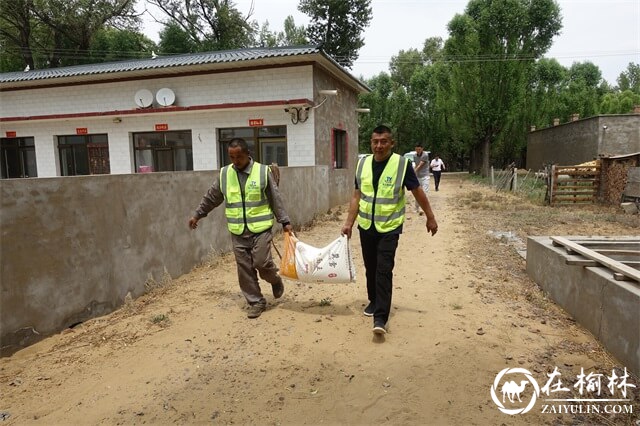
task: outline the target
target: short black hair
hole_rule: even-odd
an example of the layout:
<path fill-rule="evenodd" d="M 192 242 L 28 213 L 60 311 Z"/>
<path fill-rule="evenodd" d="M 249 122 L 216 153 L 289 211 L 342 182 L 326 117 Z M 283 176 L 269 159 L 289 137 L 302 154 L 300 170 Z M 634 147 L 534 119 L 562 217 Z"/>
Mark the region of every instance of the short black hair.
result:
<path fill-rule="evenodd" d="M 242 152 L 249 153 L 249 148 L 247 143 L 244 139 L 240 138 L 232 138 L 228 146 L 228 148 L 233 148 L 240 147 L 242 151 Z"/>
<path fill-rule="evenodd" d="M 423 148 L 423 145 L 419 143 L 418 143 L 413 147 L 418 148 L 418 147 Z"/>
<path fill-rule="evenodd" d="M 391 130 L 388 126 L 384 125 L 378 125 L 378 126 L 374 128 L 373 133 L 378 134 L 382 134 L 387 133 L 390 135 L 392 135 L 392 131 Z"/>

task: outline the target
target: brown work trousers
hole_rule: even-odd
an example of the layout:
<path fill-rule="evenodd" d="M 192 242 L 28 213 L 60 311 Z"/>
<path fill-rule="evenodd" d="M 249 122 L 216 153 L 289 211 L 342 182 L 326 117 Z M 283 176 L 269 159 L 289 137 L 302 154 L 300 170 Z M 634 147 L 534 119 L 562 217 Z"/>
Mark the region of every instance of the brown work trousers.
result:
<path fill-rule="evenodd" d="M 267 303 L 261 292 L 258 280 L 258 272 L 262 279 L 272 284 L 277 284 L 282 282 L 281 278 L 278 274 L 278 269 L 272 258 L 271 249 L 272 234 L 270 230 L 259 234 L 237 235 L 231 234 L 234 253 L 237 265 L 237 270 L 240 288 L 245 298 L 249 304 L 260 303 Z"/>

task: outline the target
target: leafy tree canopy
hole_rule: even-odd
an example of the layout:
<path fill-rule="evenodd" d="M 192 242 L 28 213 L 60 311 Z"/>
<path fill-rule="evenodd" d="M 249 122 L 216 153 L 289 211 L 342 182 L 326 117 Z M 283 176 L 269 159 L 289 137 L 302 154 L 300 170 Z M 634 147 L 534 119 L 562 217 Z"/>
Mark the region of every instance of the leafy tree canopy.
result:
<path fill-rule="evenodd" d="M 343 66 L 350 68 L 358 57 L 358 51 L 365 44 L 362 35 L 364 30 L 370 23 L 372 16 L 371 0 L 301 0 L 297 9 L 311 18 L 311 22 L 307 29 L 307 37 L 311 43 L 321 45 L 324 51 L 333 56 L 335 60 Z"/>

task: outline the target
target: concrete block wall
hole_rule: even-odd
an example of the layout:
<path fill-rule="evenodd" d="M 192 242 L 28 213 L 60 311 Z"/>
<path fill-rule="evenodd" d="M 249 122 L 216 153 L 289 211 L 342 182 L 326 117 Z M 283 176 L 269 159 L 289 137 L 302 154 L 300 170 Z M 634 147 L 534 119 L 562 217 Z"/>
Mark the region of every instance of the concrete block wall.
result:
<path fill-rule="evenodd" d="M 621 115 L 606 115 L 592 117 L 533 131 L 528 134 L 527 147 L 527 169 L 541 170 L 545 164 L 553 163 L 559 165 L 574 165 L 593 160 L 600 155 L 622 155 L 640 152 L 640 114 L 625 114 Z"/>
<path fill-rule="evenodd" d="M 161 280 L 165 272 L 174 278 L 186 273 L 212 251 L 229 251 L 231 246 L 223 210 L 218 208 L 202 221 L 197 231 L 189 231 L 187 222 L 211 183 L 218 175 L 218 171 L 184 172 L 0 180 L 0 228 L 3 234 L 0 243 L 0 345 L 5 354 L 79 322 L 110 312 L 122 304 L 127 293 L 138 296 L 144 293 L 147 279 Z M 325 213 L 331 206 L 329 192 L 336 189 L 316 185 L 320 181 L 326 181 L 328 172 L 327 166 L 281 168 L 281 188 L 288 213 L 294 225 L 308 224 L 318 213 Z"/>
<path fill-rule="evenodd" d="M 615 281 L 610 270 L 603 267 L 586 267 L 575 265 L 566 265 L 567 251 L 561 247 L 554 247 L 549 237 L 529 237 L 527 243 L 527 273 L 552 299 L 572 316 L 581 325 L 590 331 L 620 362 L 636 375 L 640 375 L 640 285 L 636 282 Z"/>

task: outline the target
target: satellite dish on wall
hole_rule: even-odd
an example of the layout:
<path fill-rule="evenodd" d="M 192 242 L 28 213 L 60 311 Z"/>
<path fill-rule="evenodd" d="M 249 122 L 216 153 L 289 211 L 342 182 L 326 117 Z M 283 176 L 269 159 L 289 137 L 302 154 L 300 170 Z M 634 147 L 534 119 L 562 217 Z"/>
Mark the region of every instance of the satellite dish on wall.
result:
<path fill-rule="evenodd" d="M 156 94 L 156 100 L 160 105 L 165 106 L 169 106 L 173 104 L 175 100 L 175 95 L 173 91 L 171 89 L 167 88 L 161 88 Z"/>
<path fill-rule="evenodd" d="M 141 108 L 146 108 L 152 105 L 153 100 L 153 96 L 152 92 L 146 89 L 142 89 L 137 91 L 135 95 L 134 100 L 137 106 Z"/>

